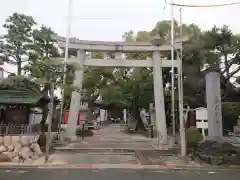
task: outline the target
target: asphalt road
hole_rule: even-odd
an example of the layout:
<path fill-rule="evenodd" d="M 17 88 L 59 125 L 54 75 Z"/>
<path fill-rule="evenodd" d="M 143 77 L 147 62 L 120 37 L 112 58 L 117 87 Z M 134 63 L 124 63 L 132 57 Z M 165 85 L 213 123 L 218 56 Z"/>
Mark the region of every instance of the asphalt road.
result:
<path fill-rule="evenodd" d="M 126 169 L 50 169 L 28 168 L 24 168 L 16 169 L 12 168 L 10 169 L 4 168 L 0 168 L 0 180 L 55 180 L 53 179 L 60 180 L 98 180 L 102 179 L 107 180 L 240 180 L 240 171 L 234 170 L 220 170 L 216 171 L 204 170 L 149 170 L 144 169 L 140 170 Z"/>

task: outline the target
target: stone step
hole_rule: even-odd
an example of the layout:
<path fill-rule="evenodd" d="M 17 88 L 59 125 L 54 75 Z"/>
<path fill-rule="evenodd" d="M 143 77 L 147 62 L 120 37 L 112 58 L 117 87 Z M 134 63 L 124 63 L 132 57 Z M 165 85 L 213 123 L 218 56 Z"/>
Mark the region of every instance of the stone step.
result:
<path fill-rule="evenodd" d="M 151 156 L 159 156 L 160 158 L 160 155 L 169 155 L 176 154 L 178 151 L 178 149 L 176 148 L 171 149 L 167 150 L 168 149 L 159 150 L 161 149 L 145 148 L 73 148 L 55 147 L 54 149 L 54 153 L 81 153 L 100 154 L 133 154 L 137 156 L 139 159 L 139 156 L 143 157 L 142 160 L 143 162 L 144 160 L 146 164 L 148 164 L 147 159 L 148 157 L 144 155 L 146 152 L 151 152 Z M 150 153 L 147 153 L 148 154 Z"/>
<path fill-rule="evenodd" d="M 151 164 L 151 163 L 148 158 L 146 158 L 142 152 L 142 151 L 137 150 L 136 152 L 135 150 L 135 154 L 137 158 L 138 158 L 142 165 L 147 165 Z"/>
<path fill-rule="evenodd" d="M 65 152 L 72 153 L 79 153 L 88 152 L 86 153 L 90 152 L 101 153 L 106 152 L 104 153 L 108 152 L 127 153 L 134 153 L 135 150 L 130 148 L 62 148 L 56 147 L 58 148 L 54 148 L 54 152 L 59 153 L 67 153 Z"/>
<path fill-rule="evenodd" d="M 152 146 L 150 147 L 145 148 L 139 147 L 131 147 L 123 148 L 115 147 L 117 148 L 110 147 L 112 148 L 100 147 L 65 147 L 55 147 L 53 148 L 55 152 L 127 152 L 144 151 L 151 151 L 158 155 L 162 153 L 163 152 L 174 152 L 178 151 L 178 147 L 175 147 L 170 149 L 166 147 L 158 148 Z"/>
<path fill-rule="evenodd" d="M 82 140 L 77 142 L 76 140 L 74 143 L 80 143 L 78 144 L 82 143 L 83 140 L 85 144 L 86 143 L 94 143 L 92 144 L 96 143 L 98 144 L 100 143 L 107 144 L 105 143 L 110 144 L 114 143 L 116 144 L 120 144 L 124 143 L 122 144 L 128 143 L 141 144 L 145 145 L 143 144 L 155 144 L 158 142 L 154 141 L 135 141 L 127 140 L 129 141 L 124 141 L 116 140 L 118 141 L 114 140 L 90 140 L 84 139 Z"/>

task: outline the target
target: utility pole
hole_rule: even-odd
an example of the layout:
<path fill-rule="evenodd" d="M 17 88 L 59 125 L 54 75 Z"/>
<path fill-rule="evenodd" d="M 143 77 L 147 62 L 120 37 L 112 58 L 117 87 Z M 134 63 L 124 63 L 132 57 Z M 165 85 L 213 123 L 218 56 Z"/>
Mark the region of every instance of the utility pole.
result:
<path fill-rule="evenodd" d="M 68 11 L 68 15 L 67 30 L 66 39 L 65 50 L 64 65 L 63 74 L 64 72 L 63 77 L 63 85 L 67 84 L 66 83 L 67 64 L 68 56 L 69 53 L 68 52 L 69 41 L 71 30 L 72 13 L 73 1 L 74 0 L 69 0 Z M 63 87 L 62 91 L 61 95 L 62 93 L 62 100 L 60 110 L 60 115 L 58 131 L 60 130 L 61 123 L 63 118 L 64 104 L 64 93 L 65 95 L 64 87 Z"/>
<path fill-rule="evenodd" d="M 176 127 L 175 116 L 175 99 L 174 82 L 174 78 L 175 80 L 174 74 L 175 76 L 174 69 L 174 53 L 175 47 L 174 26 L 174 8 L 173 4 L 174 0 L 171 0 L 171 61 L 172 65 L 171 70 L 172 71 L 171 82 L 172 90 L 171 88 L 172 102 L 172 121 L 173 131 L 173 135 L 174 137 L 176 133 L 176 129 L 175 125 Z"/>
<path fill-rule="evenodd" d="M 178 68 L 178 86 L 179 104 L 179 113 L 180 129 L 181 153 L 182 157 L 186 157 L 186 143 L 185 126 L 185 121 L 183 117 L 183 80 L 182 75 L 183 77 L 182 70 L 182 55 L 183 57 L 182 50 L 182 31 L 182 8 L 179 9 L 180 15 L 179 25 L 180 27 L 180 31 L 181 47 L 180 51 L 179 62 L 180 66 Z"/>

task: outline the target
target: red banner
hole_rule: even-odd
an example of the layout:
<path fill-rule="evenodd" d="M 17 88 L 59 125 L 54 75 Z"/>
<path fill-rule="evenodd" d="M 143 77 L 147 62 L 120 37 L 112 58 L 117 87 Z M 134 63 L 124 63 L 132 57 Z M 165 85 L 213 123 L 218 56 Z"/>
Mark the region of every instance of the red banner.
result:
<path fill-rule="evenodd" d="M 63 117 L 64 121 L 63 123 L 66 124 L 68 124 L 68 122 L 69 110 L 65 110 L 64 115 L 64 119 Z M 81 124 L 80 123 L 80 113 L 79 111 L 78 116 L 77 125 Z"/>

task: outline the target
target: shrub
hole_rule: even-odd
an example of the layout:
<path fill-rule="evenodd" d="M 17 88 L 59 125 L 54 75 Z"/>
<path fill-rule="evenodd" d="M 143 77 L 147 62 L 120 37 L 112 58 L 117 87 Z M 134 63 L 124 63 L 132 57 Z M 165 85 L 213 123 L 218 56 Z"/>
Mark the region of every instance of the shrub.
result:
<path fill-rule="evenodd" d="M 45 149 L 47 141 L 46 134 L 42 133 L 42 135 L 41 133 L 37 142 L 43 152 L 45 152 Z"/>
<path fill-rule="evenodd" d="M 93 134 L 92 130 L 88 129 L 86 131 L 86 129 L 82 132 L 80 129 L 76 131 L 76 135 L 79 136 L 88 137 L 92 137 L 93 135 Z"/>
<path fill-rule="evenodd" d="M 202 135 L 197 128 L 189 128 L 188 130 L 187 128 L 186 135 L 187 147 L 190 148 L 196 148 L 198 146 L 199 142 L 203 140 L 203 136 Z"/>
<path fill-rule="evenodd" d="M 228 130 L 232 131 L 233 130 L 233 126 L 237 124 L 237 119 L 240 114 L 240 102 L 226 102 L 222 103 L 222 108 L 223 124 L 223 128 L 224 130 Z"/>

